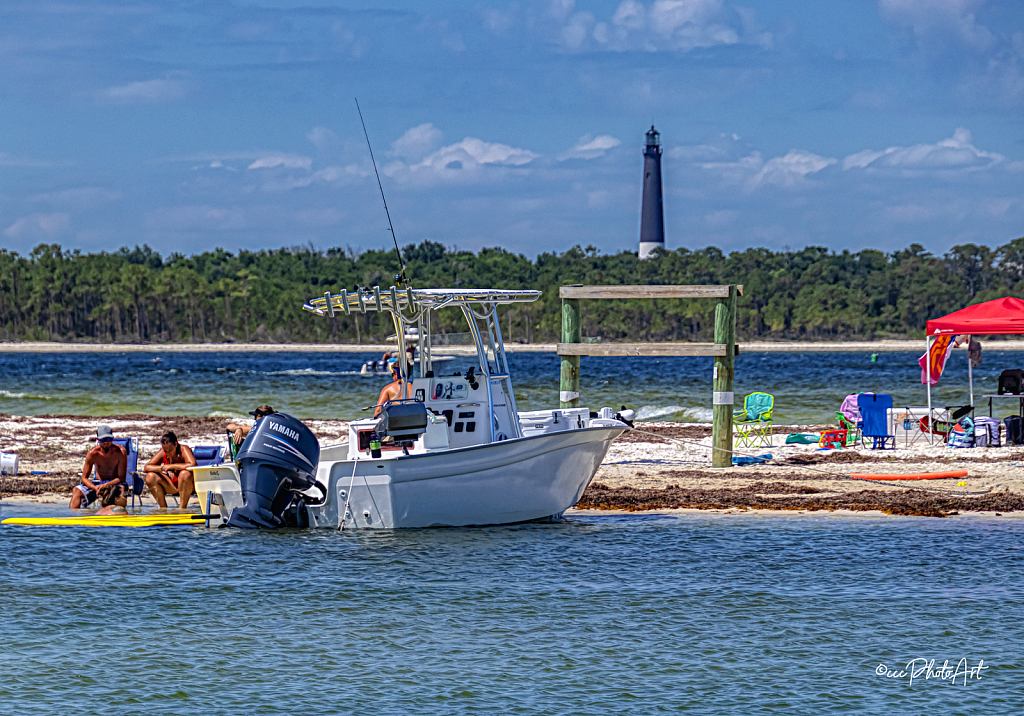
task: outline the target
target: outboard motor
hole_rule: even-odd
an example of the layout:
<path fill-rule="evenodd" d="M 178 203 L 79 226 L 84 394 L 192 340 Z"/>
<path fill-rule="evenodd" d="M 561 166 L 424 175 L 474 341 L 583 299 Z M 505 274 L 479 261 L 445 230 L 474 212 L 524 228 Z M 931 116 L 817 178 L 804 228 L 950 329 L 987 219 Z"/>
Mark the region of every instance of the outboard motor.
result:
<path fill-rule="evenodd" d="M 300 421 L 286 414 L 276 412 L 257 421 L 240 448 L 236 460 L 240 472 L 243 506 L 233 510 L 227 522 L 229 526 L 252 529 L 276 529 L 284 527 L 304 528 L 309 526 L 305 504 L 321 504 L 326 497 L 326 488 L 314 479 L 320 454 L 319 443 L 311 431 Z M 322 496 L 317 502 L 300 493 L 314 486 L 321 490 Z"/>

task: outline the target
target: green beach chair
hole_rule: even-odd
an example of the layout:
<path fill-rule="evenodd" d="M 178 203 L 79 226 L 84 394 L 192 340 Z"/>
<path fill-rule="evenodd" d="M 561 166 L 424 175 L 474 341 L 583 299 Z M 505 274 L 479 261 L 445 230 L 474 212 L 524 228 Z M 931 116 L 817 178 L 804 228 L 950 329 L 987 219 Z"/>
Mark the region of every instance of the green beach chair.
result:
<path fill-rule="evenodd" d="M 859 428 L 853 423 L 840 411 L 836 411 L 836 417 L 839 423 L 840 429 L 846 430 L 845 446 L 851 446 L 860 442 L 861 437 Z"/>
<path fill-rule="evenodd" d="M 772 440 L 774 397 L 768 393 L 757 392 L 747 395 L 744 399 L 744 408 L 733 412 L 733 421 L 736 433 L 736 441 L 739 446 L 764 447 L 772 447 Z"/>

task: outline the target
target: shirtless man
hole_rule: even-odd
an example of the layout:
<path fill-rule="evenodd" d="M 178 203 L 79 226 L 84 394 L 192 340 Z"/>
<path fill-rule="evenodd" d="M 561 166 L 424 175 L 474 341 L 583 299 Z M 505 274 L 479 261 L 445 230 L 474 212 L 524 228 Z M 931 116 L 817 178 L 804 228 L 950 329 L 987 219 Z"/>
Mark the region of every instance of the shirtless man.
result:
<path fill-rule="evenodd" d="M 102 425 L 97 428 L 97 445 L 88 451 L 83 469 L 81 483 L 73 488 L 69 508 L 76 509 L 88 506 L 96 500 L 100 489 L 107 485 L 126 481 L 127 454 L 123 448 L 113 443 L 113 436 L 110 426 Z M 90 477 L 95 469 L 95 481 Z"/>
<path fill-rule="evenodd" d="M 186 508 L 194 488 L 194 478 L 190 468 L 195 467 L 197 463 L 189 445 L 179 444 L 173 432 L 168 432 L 161 437 L 161 449 L 145 466 L 145 480 L 151 494 L 161 508 L 167 508 L 165 494 L 178 494 L 180 499 L 179 508 Z"/>

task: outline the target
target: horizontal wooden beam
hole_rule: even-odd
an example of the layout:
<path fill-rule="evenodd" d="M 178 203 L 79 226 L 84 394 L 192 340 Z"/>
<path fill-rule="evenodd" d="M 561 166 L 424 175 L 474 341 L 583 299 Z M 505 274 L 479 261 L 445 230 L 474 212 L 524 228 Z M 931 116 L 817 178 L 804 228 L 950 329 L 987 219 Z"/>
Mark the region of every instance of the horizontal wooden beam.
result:
<path fill-rule="evenodd" d="M 643 299 L 676 298 L 729 298 L 729 285 L 616 285 L 612 286 L 560 286 L 560 297 L 570 299 Z M 743 296 L 743 285 L 737 285 L 737 294 Z"/>
<path fill-rule="evenodd" d="M 726 356 L 726 345 L 710 343 L 611 343 L 603 344 L 583 343 L 558 343 L 556 352 L 561 356 Z M 735 355 L 739 355 L 739 346 L 735 345 Z"/>

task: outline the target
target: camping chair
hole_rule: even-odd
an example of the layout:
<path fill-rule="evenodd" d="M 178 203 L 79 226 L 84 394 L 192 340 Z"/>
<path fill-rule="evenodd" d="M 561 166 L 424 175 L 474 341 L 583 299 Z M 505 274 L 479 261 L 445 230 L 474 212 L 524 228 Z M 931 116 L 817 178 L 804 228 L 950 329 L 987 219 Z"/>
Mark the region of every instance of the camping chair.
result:
<path fill-rule="evenodd" d="M 956 425 L 967 415 L 973 413 L 974 407 L 969 405 L 956 408 L 945 408 L 950 415 L 950 421 L 942 421 L 940 420 L 930 421 L 928 416 L 924 416 L 919 419 L 919 427 L 922 433 L 931 433 L 941 436 L 945 441 Z"/>
<path fill-rule="evenodd" d="M 889 426 L 888 413 L 893 404 L 891 395 L 862 393 L 858 397 L 858 406 L 861 416 L 861 438 L 863 446 L 867 448 L 867 438 L 873 439 L 871 449 L 895 449 L 895 435 L 889 435 Z"/>
<path fill-rule="evenodd" d="M 198 466 L 214 466 L 223 464 L 226 452 L 225 446 L 197 446 L 192 448 L 193 455 L 195 458 Z"/>
<path fill-rule="evenodd" d="M 241 446 L 240 444 L 236 444 L 234 440 L 234 435 L 232 431 L 227 431 L 227 445 L 231 461 L 235 461 Z"/>
<path fill-rule="evenodd" d="M 859 427 L 853 422 L 841 411 L 836 411 L 836 417 L 838 421 L 840 430 L 845 431 L 845 440 L 844 447 L 848 447 L 857 444 L 861 439 Z"/>
<path fill-rule="evenodd" d="M 114 438 L 113 443 L 123 448 L 127 454 L 126 476 L 125 480 L 131 496 L 131 505 L 134 509 L 135 496 L 141 496 L 145 484 L 144 476 L 140 476 L 138 470 L 138 450 L 139 444 L 138 437 L 126 437 L 122 438 Z"/>
<path fill-rule="evenodd" d="M 768 393 L 757 392 L 747 395 L 744 399 L 744 408 L 733 412 L 733 421 L 736 431 L 736 437 L 738 445 L 756 447 L 760 446 L 772 447 L 772 439 L 774 397 Z"/>

